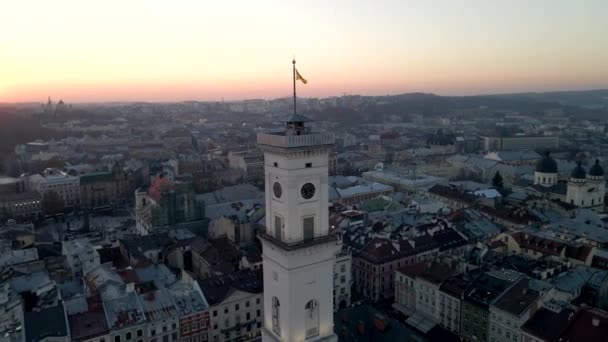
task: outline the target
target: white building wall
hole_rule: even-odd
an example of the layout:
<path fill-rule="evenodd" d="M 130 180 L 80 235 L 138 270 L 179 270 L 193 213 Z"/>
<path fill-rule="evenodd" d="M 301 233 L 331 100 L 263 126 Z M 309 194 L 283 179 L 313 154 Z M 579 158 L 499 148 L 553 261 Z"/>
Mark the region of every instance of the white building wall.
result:
<path fill-rule="evenodd" d="M 350 306 L 351 302 L 352 272 L 352 256 L 350 251 L 341 251 L 337 256 L 334 266 L 334 311 L 338 310 L 342 301 L 346 307 Z"/>
<path fill-rule="evenodd" d="M 427 281 L 423 279 L 417 277 L 415 280 L 416 296 L 416 313 L 419 313 L 431 319 L 436 323 L 440 322 L 439 307 L 439 302 L 440 300 L 439 295 L 440 291 L 438 286 Z"/>
<path fill-rule="evenodd" d="M 37 184 L 37 190 L 43 197 L 51 191 L 57 193 L 64 203 L 65 207 L 72 207 L 80 205 L 80 178 L 75 176 L 70 176 L 63 172 L 56 170 L 45 170 L 45 176 Z"/>
<path fill-rule="evenodd" d="M 439 323 L 441 326 L 457 335 L 461 334 L 460 333 L 461 321 L 461 300 L 453 296 L 447 294 L 443 292 L 439 291 Z"/>
<path fill-rule="evenodd" d="M 536 171 L 534 174 L 534 184 L 536 184 L 547 187 L 551 186 L 556 184 L 558 179 L 558 174 L 556 173 L 545 173 Z"/>
<path fill-rule="evenodd" d="M 209 336 L 211 342 L 222 342 L 242 338 L 247 341 L 247 336 L 258 336 L 261 330 L 264 315 L 263 310 L 263 297 L 262 293 L 258 293 L 254 294 L 241 291 L 237 291 L 220 303 L 209 308 L 210 323 Z M 249 324 L 250 329 L 246 328 Z"/>
<path fill-rule="evenodd" d="M 177 341 L 179 334 L 179 324 L 178 317 L 177 316 L 161 320 L 150 321 L 147 325 L 147 331 L 148 341 L 151 342 Z M 131 339 L 126 341 L 132 341 Z"/>

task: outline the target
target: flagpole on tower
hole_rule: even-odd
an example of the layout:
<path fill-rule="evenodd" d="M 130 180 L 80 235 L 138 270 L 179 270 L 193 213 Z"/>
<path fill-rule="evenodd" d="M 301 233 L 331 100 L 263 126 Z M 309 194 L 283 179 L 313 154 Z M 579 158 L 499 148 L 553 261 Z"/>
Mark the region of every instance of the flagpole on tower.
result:
<path fill-rule="evenodd" d="M 295 56 L 294 55 L 292 62 L 293 83 L 293 106 L 294 114 L 297 114 L 296 105 L 296 70 L 295 66 L 296 62 L 295 60 Z"/>

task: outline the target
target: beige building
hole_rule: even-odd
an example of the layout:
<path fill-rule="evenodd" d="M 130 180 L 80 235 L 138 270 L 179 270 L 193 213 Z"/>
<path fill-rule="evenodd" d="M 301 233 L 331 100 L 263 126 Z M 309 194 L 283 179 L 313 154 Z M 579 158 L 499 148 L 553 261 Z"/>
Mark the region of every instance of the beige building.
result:
<path fill-rule="evenodd" d="M 209 304 L 209 315 L 210 319 L 209 340 L 218 342 L 233 341 L 251 341 L 260 338 L 263 319 L 263 307 L 262 276 L 261 271 L 239 271 L 226 276 L 216 277 L 198 281 L 200 287 Z"/>
<path fill-rule="evenodd" d="M 490 321 L 488 337 L 490 342 L 521 342 L 523 337 L 520 328 L 539 308 L 543 294 L 537 290 L 529 288 L 531 280 L 523 278 L 518 281 L 492 304 L 490 306 Z"/>
<path fill-rule="evenodd" d="M 97 172 L 86 174 L 80 176 L 80 191 L 81 207 L 85 209 L 95 209 L 110 208 L 126 202 L 128 200 L 127 196 L 133 196 L 129 189 L 128 178 L 126 173 L 116 167 L 110 172 Z"/>
<path fill-rule="evenodd" d="M 529 136 L 521 135 L 523 136 L 501 137 L 487 136 L 481 137 L 481 146 L 484 151 L 511 150 L 533 150 L 539 148 L 544 148 L 557 149 L 559 146 L 559 136 Z"/>
<path fill-rule="evenodd" d="M 334 293 L 333 297 L 334 303 L 334 311 L 348 307 L 351 303 L 352 272 L 352 255 L 350 249 L 344 245 L 343 248 L 336 256 L 336 261 L 334 267 Z"/>

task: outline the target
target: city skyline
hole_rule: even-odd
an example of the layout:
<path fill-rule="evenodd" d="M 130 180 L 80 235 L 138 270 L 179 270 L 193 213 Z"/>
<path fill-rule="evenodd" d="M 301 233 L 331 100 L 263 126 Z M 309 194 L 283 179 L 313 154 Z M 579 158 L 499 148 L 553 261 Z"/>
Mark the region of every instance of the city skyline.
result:
<path fill-rule="evenodd" d="M 233 100 L 290 96 L 291 57 L 295 52 L 299 70 L 311 83 L 299 87 L 298 95 L 304 97 L 322 97 L 346 94 L 381 95 L 414 92 L 430 92 L 442 95 L 455 95 L 608 88 L 608 47 L 599 43 L 606 28 L 601 16 L 608 8 L 608 2 L 588 1 L 580 3 L 539 1 L 534 3 L 515 1 L 501 4 L 467 0 L 454 9 L 448 2 L 419 3 L 406 1 L 384 1 L 380 5 L 360 1 L 312 2 L 301 8 L 290 2 L 257 2 L 207 3 L 184 1 L 176 4 L 163 1 L 135 1 L 125 4 L 115 1 L 93 4 L 64 0 L 52 3 L 28 1 L 5 4 L 0 12 L 0 29 L 11 34 L 0 36 L 0 44 L 6 48 L 0 68 L 0 102 L 40 102 L 48 96 L 70 102 L 131 101 Z"/>

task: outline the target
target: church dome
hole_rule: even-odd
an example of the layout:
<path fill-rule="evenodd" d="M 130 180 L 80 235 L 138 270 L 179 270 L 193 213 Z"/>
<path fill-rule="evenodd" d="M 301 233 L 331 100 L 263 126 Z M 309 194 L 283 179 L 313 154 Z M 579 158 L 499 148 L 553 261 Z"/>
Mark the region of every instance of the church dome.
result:
<path fill-rule="evenodd" d="M 547 173 L 557 173 L 558 171 L 557 162 L 550 156 L 550 152 L 547 150 L 544 154 L 544 156 L 537 162 L 535 170 L 536 172 Z"/>
<path fill-rule="evenodd" d="M 599 160 L 596 159 L 595 164 L 589 169 L 589 173 L 587 173 L 591 176 L 598 176 L 600 177 L 604 175 L 604 171 L 600 164 L 599 165 Z"/>
<path fill-rule="evenodd" d="M 570 177 L 576 179 L 585 179 L 586 177 L 586 172 L 582 165 L 581 161 L 578 161 L 577 164 L 578 164 L 572 171 Z"/>

